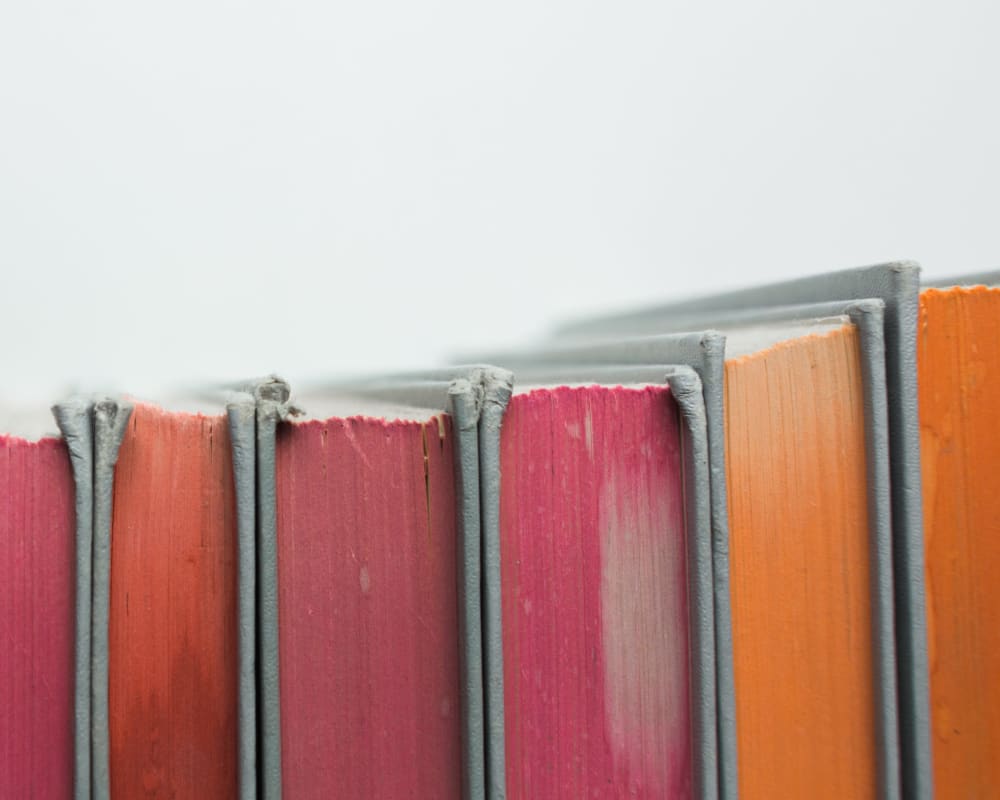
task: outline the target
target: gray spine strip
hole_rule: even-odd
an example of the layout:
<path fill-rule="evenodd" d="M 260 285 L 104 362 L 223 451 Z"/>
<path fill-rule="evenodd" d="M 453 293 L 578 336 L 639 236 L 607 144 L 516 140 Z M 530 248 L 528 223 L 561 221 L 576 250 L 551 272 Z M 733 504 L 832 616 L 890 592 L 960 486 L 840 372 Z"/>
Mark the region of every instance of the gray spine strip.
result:
<path fill-rule="evenodd" d="M 90 745 L 91 707 L 91 662 L 93 511 L 93 479 L 94 475 L 92 410 L 89 403 L 74 400 L 55 406 L 52 410 L 68 449 L 75 482 L 75 530 L 76 564 L 74 677 L 74 800 L 89 800 L 91 793 L 91 749 Z"/>
<path fill-rule="evenodd" d="M 899 666 L 900 731 L 903 759 L 903 796 L 923 800 L 933 797 L 932 743 L 930 733 L 930 710 L 924 575 L 924 556 L 916 345 L 918 325 L 919 273 L 915 270 L 896 270 L 892 273 L 895 302 L 888 301 L 886 311 L 887 387 L 890 404 L 897 412 L 890 415 L 891 469 L 893 497 L 895 584 Z"/>
<path fill-rule="evenodd" d="M 689 576 L 689 612 L 691 636 L 692 705 L 693 762 L 696 797 L 711 800 L 718 797 L 719 787 L 716 711 L 717 702 L 710 493 L 707 430 L 705 408 L 701 382 L 692 369 L 675 368 L 666 376 L 672 395 L 680 411 L 684 435 L 684 483 L 686 539 Z"/>
<path fill-rule="evenodd" d="M 890 306 L 897 297 L 896 277 L 907 273 L 917 276 L 920 268 L 913 262 L 904 261 L 868 266 L 804 277 L 788 281 L 762 285 L 668 303 L 628 313 L 587 320 L 580 320 L 563 326 L 560 332 L 565 335 L 590 337 L 607 334 L 616 334 L 655 322 L 673 318 L 702 319 L 721 312 L 737 312 L 743 309 L 763 309 L 781 305 L 810 304 L 833 300 L 848 300 L 880 297 Z"/>
<path fill-rule="evenodd" d="M 275 460 L 277 423 L 288 414 L 288 385 L 277 379 L 259 385 L 255 392 L 257 404 L 257 510 L 259 657 L 261 728 L 261 792 L 264 800 L 280 800 L 282 790 L 281 769 L 280 684 L 279 663 L 276 492 Z"/>
<path fill-rule="evenodd" d="M 456 475 L 458 485 L 460 536 L 458 574 L 462 706 L 463 796 L 466 800 L 485 800 L 486 790 L 481 603 L 481 535 L 478 431 L 481 388 L 465 379 L 456 379 L 449 388 L 449 410 L 455 422 L 455 444 Z"/>
<path fill-rule="evenodd" d="M 238 551 L 238 756 L 239 793 L 241 800 L 256 800 L 257 794 L 256 654 L 256 477 L 255 473 L 256 407 L 252 398 L 229 404 L 227 409 L 232 451 L 233 472 L 237 511 Z"/>
<path fill-rule="evenodd" d="M 897 667 L 895 643 L 894 587 L 892 553 L 892 530 L 888 419 L 885 364 L 883 302 L 856 303 L 848 311 L 860 334 L 868 481 L 869 555 L 871 567 L 872 624 L 878 758 L 880 797 L 890 800 L 896 800 L 901 794 L 898 725 Z"/>
<path fill-rule="evenodd" d="M 708 435 L 712 528 L 712 551 L 714 590 L 719 767 L 719 796 L 725 800 L 735 800 L 738 795 L 738 760 L 735 688 L 730 591 L 728 505 L 725 452 L 724 373 L 724 356 L 706 341 L 705 358 L 699 374 L 703 383 Z"/>
<path fill-rule="evenodd" d="M 95 800 L 108 800 L 110 793 L 110 781 L 108 711 L 108 646 L 110 601 L 111 537 L 114 469 L 120 447 L 132 409 L 131 405 L 113 400 L 101 400 L 94 405 L 94 436 L 95 450 L 93 528 L 93 593 L 91 666 L 92 720 L 92 795 Z"/>
<path fill-rule="evenodd" d="M 968 273 L 948 278 L 932 279 L 922 282 L 922 286 L 926 288 L 936 288 L 945 289 L 955 287 L 967 287 L 978 286 L 995 287 L 1000 285 L 1000 270 Z"/>
<path fill-rule="evenodd" d="M 501 369 L 483 369 L 484 393 L 479 432 L 479 462 L 481 481 L 484 589 L 483 608 L 485 691 L 487 730 L 486 756 L 488 789 L 486 794 L 490 800 L 502 800 L 506 797 L 504 733 L 504 701 L 500 532 L 500 435 L 503 416 L 512 393 L 513 376 Z"/>

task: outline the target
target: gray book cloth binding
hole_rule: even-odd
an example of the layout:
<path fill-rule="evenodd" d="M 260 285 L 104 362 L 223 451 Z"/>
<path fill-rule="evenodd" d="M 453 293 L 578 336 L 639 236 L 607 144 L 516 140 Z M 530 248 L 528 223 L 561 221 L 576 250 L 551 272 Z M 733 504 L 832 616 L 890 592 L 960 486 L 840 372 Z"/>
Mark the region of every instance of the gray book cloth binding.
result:
<path fill-rule="evenodd" d="M 272 378 L 254 385 L 253 392 L 256 404 L 256 458 L 257 570 L 259 681 L 261 773 L 260 789 L 263 800 L 279 800 L 282 792 L 281 770 L 280 681 L 278 589 L 276 478 L 275 471 L 276 427 L 291 411 L 288 385 L 279 378 Z"/>
<path fill-rule="evenodd" d="M 982 286 L 993 287 L 1000 285 L 1000 270 L 996 271 L 990 271 L 969 273 L 949 278 L 931 279 L 920 282 L 923 288 L 941 288 Z"/>
<path fill-rule="evenodd" d="M 226 406 L 231 443 L 237 519 L 238 657 L 238 784 L 240 800 L 255 800 L 257 796 L 257 710 L 256 655 L 256 402 L 252 394 L 244 393 L 232 398 Z"/>
<path fill-rule="evenodd" d="M 338 383 L 325 388 L 347 395 L 406 404 L 413 407 L 449 412 L 453 419 L 459 531 L 458 575 L 462 716 L 462 794 L 468 800 L 503 797 L 503 742 L 494 740 L 498 719 L 502 735 L 502 677 L 501 622 L 498 590 L 491 604 L 483 598 L 493 590 L 490 573 L 499 569 L 499 550 L 496 538 L 499 516 L 499 479 L 483 480 L 482 470 L 498 462 L 499 423 L 510 392 L 511 376 L 503 370 L 479 365 Z M 487 673 L 486 665 L 493 665 L 493 673 Z M 490 766 L 498 762 L 500 771 Z"/>
<path fill-rule="evenodd" d="M 52 410 L 69 452 L 75 487 L 75 536 L 76 558 L 74 676 L 74 800 L 88 800 L 91 796 L 91 749 L 90 745 L 91 705 L 90 689 L 91 655 L 93 512 L 93 470 L 94 460 L 93 441 L 92 404 L 86 400 L 74 399 L 55 406 Z"/>
<path fill-rule="evenodd" d="M 94 477 L 94 524 L 92 576 L 93 581 L 92 640 L 92 772 L 94 800 L 107 800 L 110 795 L 110 759 L 108 694 L 109 690 L 108 647 L 110 612 L 111 529 L 112 519 L 114 467 L 132 408 L 130 404 L 114 400 L 102 400 L 94 404 L 94 436 L 95 454 Z"/>
<path fill-rule="evenodd" d="M 211 388 L 201 388 L 197 394 L 204 400 L 225 400 L 230 437 L 237 516 L 238 702 L 238 780 L 240 800 L 255 800 L 258 796 L 274 800 L 281 797 L 280 661 L 279 657 L 275 456 L 277 423 L 298 411 L 289 401 L 290 388 L 279 376 L 272 376 Z"/>
<path fill-rule="evenodd" d="M 646 331 L 668 319 L 680 326 L 720 316 L 736 319 L 740 314 L 761 315 L 776 307 L 876 298 L 885 302 L 884 332 L 891 491 L 900 750 L 902 796 L 922 800 L 933 796 L 933 787 L 924 578 L 924 560 L 916 351 L 920 268 L 915 262 L 895 262 L 831 273 L 668 304 L 635 313 L 582 322 L 564 327 L 561 336 L 579 339 Z"/>
<path fill-rule="evenodd" d="M 651 338 L 623 348 L 617 343 L 609 342 L 583 346 L 554 346 L 550 349 L 491 355 L 490 359 L 514 369 L 521 378 L 542 374 L 568 381 L 575 376 L 598 375 L 593 369 L 600 365 L 621 370 L 621 365 L 677 365 L 693 369 L 701 383 L 706 423 L 708 458 L 708 483 L 711 508 L 711 547 L 713 592 L 712 609 L 714 620 L 716 715 L 716 757 L 718 795 L 725 800 L 737 797 L 737 761 L 735 695 L 732 660 L 732 636 L 729 591 L 729 570 L 728 549 L 729 537 L 724 445 L 725 441 L 723 395 L 725 337 L 714 331 Z"/>
<path fill-rule="evenodd" d="M 459 502 L 458 516 L 460 543 L 458 558 L 458 585 L 462 719 L 463 796 L 470 798 L 485 797 L 485 715 L 483 692 L 481 603 L 482 570 L 478 428 L 481 406 L 482 389 L 463 377 L 449 383 L 447 407 L 454 420 L 457 491 Z"/>
<path fill-rule="evenodd" d="M 481 503 L 483 586 L 483 643 L 484 699 L 487 729 L 485 740 L 487 795 L 491 800 L 506 798 L 505 715 L 504 702 L 500 524 L 500 436 L 503 417 L 512 394 L 512 377 L 509 373 L 494 369 L 481 371 L 483 398 L 479 427 L 479 471 Z"/>
<path fill-rule="evenodd" d="M 535 364 L 520 366 L 516 376 L 525 383 L 586 383 L 606 385 L 667 384 L 677 405 L 682 429 L 687 560 L 692 684 L 691 691 L 692 716 L 694 797 L 710 799 L 719 797 L 719 750 L 717 724 L 717 657 L 715 613 L 715 584 L 712 546 L 713 532 L 710 454 L 704 388 L 696 371 L 687 365 L 615 364 L 588 365 L 563 363 L 557 365 Z"/>
<path fill-rule="evenodd" d="M 111 399 L 101 399 L 94 403 L 81 400 L 72 400 L 54 407 L 53 412 L 69 448 L 75 483 L 77 564 L 75 670 L 74 797 L 105 800 L 110 796 L 108 718 L 108 651 L 111 553 L 111 532 L 114 468 L 132 408 L 128 403 Z"/>

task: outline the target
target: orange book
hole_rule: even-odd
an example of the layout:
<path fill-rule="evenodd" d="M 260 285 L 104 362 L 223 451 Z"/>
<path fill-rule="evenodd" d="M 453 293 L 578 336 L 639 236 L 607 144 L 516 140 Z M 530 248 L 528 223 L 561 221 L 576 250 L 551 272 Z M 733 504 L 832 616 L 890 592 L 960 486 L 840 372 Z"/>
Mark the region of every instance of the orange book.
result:
<path fill-rule="evenodd" d="M 918 338 L 919 394 L 924 512 L 926 586 L 935 792 L 940 798 L 993 797 L 1000 789 L 1000 685 L 996 680 L 1000 670 L 1000 288 L 927 289 L 921 293 Z"/>
<path fill-rule="evenodd" d="M 730 540 L 729 555 L 740 797 L 745 798 L 875 798 L 878 788 L 869 519 L 862 374 L 857 330 L 845 324 L 824 333 L 797 338 L 727 361 L 725 371 L 726 447 Z"/>
<path fill-rule="evenodd" d="M 136 404 L 119 452 L 114 487 L 108 668 L 111 797 L 119 798 L 235 798 L 237 794 L 237 691 L 236 518 L 229 435 L 225 417 L 165 412 L 152 406 Z"/>

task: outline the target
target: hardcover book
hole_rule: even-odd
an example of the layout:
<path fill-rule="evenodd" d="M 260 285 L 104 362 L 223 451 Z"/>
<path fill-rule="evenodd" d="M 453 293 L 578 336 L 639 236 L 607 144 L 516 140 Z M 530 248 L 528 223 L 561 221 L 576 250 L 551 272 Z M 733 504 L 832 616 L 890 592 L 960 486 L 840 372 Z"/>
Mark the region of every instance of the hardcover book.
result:
<path fill-rule="evenodd" d="M 1000 535 L 1000 423 L 1000 293 L 995 276 L 982 276 L 952 285 L 922 290 L 917 343 L 925 538 L 930 681 L 935 787 L 938 797 L 989 796 L 1000 783 L 1000 764 L 995 756 L 1000 746 L 1000 691 L 993 677 L 1000 671 Z"/>
<path fill-rule="evenodd" d="M 67 446 L 52 435 L 34 440 L 0 434 L 0 599 L 0 695 L 3 699 L 3 710 L 0 714 L 0 797 L 69 798 L 72 794 L 74 770 L 74 484 Z"/>

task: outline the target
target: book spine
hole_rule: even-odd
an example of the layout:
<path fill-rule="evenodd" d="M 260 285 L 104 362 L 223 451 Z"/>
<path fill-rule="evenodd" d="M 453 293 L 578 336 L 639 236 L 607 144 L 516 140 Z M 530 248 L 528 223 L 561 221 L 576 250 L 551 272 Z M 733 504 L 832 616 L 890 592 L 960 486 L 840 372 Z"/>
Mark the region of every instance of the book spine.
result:
<path fill-rule="evenodd" d="M 718 743 L 716 724 L 717 697 L 715 643 L 715 614 L 713 598 L 713 572 L 711 542 L 711 510 L 708 473 L 708 446 L 705 407 L 701 381 L 690 368 L 672 368 L 667 381 L 680 414 L 685 465 L 683 470 L 688 576 L 688 600 L 691 660 L 691 690 L 694 796 L 706 800 L 713 800 L 719 796 Z"/>
<path fill-rule="evenodd" d="M 261 742 L 261 793 L 264 800 L 280 800 L 282 792 L 281 726 L 277 543 L 277 515 L 275 470 L 277 425 L 289 412 L 289 386 L 282 381 L 273 379 L 256 386 L 257 516 L 259 661 Z"/>
<path fill-rule="evenodd" d="M 482 372 L 484 397 L 479 426 L 479 464 L 482 517 L 484 587 L 482 615 L 483 625 L 485 689 L 487 797 L 491 800 L 504 800 L 506 793 L 505 723 L 504 700 L 502 596 L 500 529 L 500 436 L 503 417 L 512 394 L 513 378 L 511 373 L 498 369 L 489 369 Z"/>
<path fill-rule="evenodd" d="M 91 666 L 92 800 L 107 800 L 110 796 L 109 688 L 108 647 L 109 637 L 112 505 L 115 463 L 132 409 L 130 405 L 113 400 L 102 400 L 94 405 L 94 448 L 93 559 L 92 565 L 93 591 Z"/>
<path fill-rule="evenodd" d="M 454 420 L 454 438 L 459 530 L 458 582 L 462 725 L 462 793 L 465 800 L 483 800 L 486 795 L 486 772 L 485 761 L 482 630 L 481 613 L 481 527 L 478 434 L 482 390 L 463 377 L 452 382 L 448 391 L 448 409 Z"/>
<path fill-rule="evenodd" d="M 867 473 L 872 631 L 875 684 L 879 797 L 892 800 L 900 797 L 899 710 L 898 698 L 892 545 L 891 485 L 889 473 L 889 438 L 884 335 L 884 302 L 875 300 L 858 302 L 846 309 L 859 334 L 864 413 Z"/>
<path fill-rule="evenodd" d="M 245 400 L 228 404 L 227 410 L 231 442 L 237 518 L 238 653 L 238 762 L 239 792 L 241 800 L 257 800 L 257 723 L 256 638 L 256 403 L 248 395 Z"/>
<path fill-rule="evenodd" d="M 91 800 L 91 654 L 94 455 L 92 411 L 90 404 L 80 400 L 73 400 L 54 406 L 52 411 L 68 449 L 75 483 L 75 536 L 76 560 L 74 672 L 74 761 L 73 784 L 74 800 Z"/>

